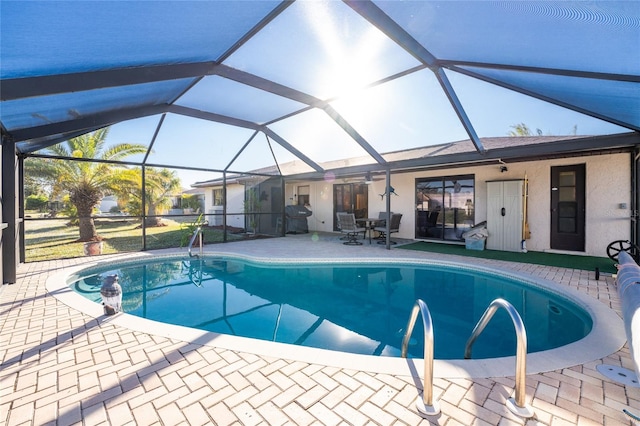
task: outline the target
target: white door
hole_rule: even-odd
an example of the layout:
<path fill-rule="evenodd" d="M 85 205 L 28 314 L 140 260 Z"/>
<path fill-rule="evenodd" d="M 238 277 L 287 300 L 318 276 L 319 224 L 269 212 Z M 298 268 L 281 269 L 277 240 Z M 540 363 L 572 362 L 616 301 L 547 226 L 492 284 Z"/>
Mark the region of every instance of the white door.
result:
<path fill-rule="evenodd" d="M 502 229 L 503 231 L 503 219 L 502 215 L 503 199 L 503 182 L 487 182 L 487 228 L 488 236 L 486 244 L 486 249 L 498 250 L 502 250 L 503 242 Z"/>
<path fill-rule="evenodd" d="M 522 206 L 523 200 L 523 181 L 504 181 L 504 198 L 503 202 L 505 209 L 505 213 L 503 225 L 503 246 L 502 250 L 509 251 L 521 251 L 522 235 L 523 210 Z"/>
<path fill-rule="evenodd" d="M 489 235 L 487 239 L 487 249 L 510 251 L 521 251 L 523 211 L 523 181 L 519 180 L 511 181 L 487 182 L 487 230 Z"/>

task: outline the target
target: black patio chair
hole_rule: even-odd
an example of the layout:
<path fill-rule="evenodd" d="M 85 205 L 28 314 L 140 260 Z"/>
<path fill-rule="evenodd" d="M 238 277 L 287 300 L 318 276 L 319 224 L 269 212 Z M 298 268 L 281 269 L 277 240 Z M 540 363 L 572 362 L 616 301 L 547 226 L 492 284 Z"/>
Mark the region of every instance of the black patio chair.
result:
<path fill-rule="evenodd" d="M 399 232 L 399 228 L 402 216 L 402 214 L 396 213 L 391 215 L 389 227 L 389 235 L 393 233 Z M 379 239 L 378 244 L 386 244 L 386 236 L 387 228 L 385 223 L 385 227 L 379 226 L 373 229 L 381 233 Z M 396 241 L 390 241 L 390 244 L 396 244 Z"/>
<path fill-rule="evenodd" d="M 362 232 L 363 238 L 365 237 L 366 229 L 358 226 L 355 219 L 355 215 L 352 213 L 338 213 L 338 220 L 340 224 L 340 231 L 346 235 L 347 239 L 343 244 L 348 245 L 362 245 L 362 242 L 358 242 L 358 234 Z"/>

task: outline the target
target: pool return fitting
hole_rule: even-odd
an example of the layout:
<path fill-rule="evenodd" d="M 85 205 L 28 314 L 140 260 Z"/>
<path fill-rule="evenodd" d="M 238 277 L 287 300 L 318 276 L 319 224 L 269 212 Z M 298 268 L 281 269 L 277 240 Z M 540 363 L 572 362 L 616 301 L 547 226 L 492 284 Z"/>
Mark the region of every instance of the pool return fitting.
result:
<path fill-rule="evenodd" d="M 525 418 L 534 417 L 533 409 L 526 403 L 526 363 L 527 343 L 526 330 L 523 322 L 517 310 L 506 300 L 499 298 L 493 301 L 486 310 L 474 328 L 470 337 L 466 344 L 464 358 L 468 360 L 471 356 L 471 348 L 476 339 L 480 335 L 499 308 L 504 308 L 512 319 L 517 337 L 516 362 L 516 379 L 515 398 L 509 398 L 506 403 L 507 407 L 513 414 Z M 418 299 L 413 307 L 402 342 L 401 356 L 406 359 L 409 341 L 419 313 L 422 317 L 424 332 L 424 376 L 423 395 L 416 400 L 416 408 L 420 414 L 430 416 L 438 415 L 440 411 L 439 405 L 433 396 L 433 378 L 434 344 L 432 319 L 428 307 L 424 301 Z"/>

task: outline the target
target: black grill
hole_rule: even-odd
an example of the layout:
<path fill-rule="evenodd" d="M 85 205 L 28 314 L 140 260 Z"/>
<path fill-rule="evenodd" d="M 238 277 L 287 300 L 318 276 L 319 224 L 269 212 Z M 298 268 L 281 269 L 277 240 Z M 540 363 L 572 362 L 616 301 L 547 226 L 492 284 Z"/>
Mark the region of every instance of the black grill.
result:
<path fill-rule="evenodd" d="M 286 226 L 286 233 L 290 233 L 294 234 L 301 233 L 308 233 L 308 225 L 307 218 L 312 215 L 312 212 L 304 206 L 293 205 L 285 206 Z"/>

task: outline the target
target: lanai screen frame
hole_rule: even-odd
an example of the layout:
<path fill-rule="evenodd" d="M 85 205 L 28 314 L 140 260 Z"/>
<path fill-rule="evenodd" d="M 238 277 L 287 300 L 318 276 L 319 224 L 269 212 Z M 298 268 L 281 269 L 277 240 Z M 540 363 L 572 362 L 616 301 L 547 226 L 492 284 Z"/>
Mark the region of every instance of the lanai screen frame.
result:
<path fill-rule="evenodd" d="M 417 60 L 417 65 L 371 83 L 380 84 L 425 70 L 432 71 L 476 149 L 477 153 L 465 153 L 457 158 L 416 159 L 402 163 L 389 162 L 346 120 L 331 105 L 332 98 L 322 99 L 252 73 L 228 66 L 225 61 L 295 4 L 288 1 L 274 2 L 265 8 L 264 14 L 247 28 L 245 32 L 210 60 L 163 63 L 110 64 L 107 69 L 54 71 L 40 75 L 3 73 L 1 99 L 5 112 L 16 101 L 33 100 L 71 93 L 90 93 L 104 89 L 186 79 L 191 82 L 164 103 L 100 111 L 49 124 L 33 123 L 23 126 L 12 126 L 2 118 L 3 178 L 8 191 L 3 191 L 3 198 L 8 201 L 6 220 L 10 222 L 5 241 L 15 236 L 16 208 L 10 203 L 18 181 L 13 173 L 16 157 L 111 124 L 139 117 L 170 113 L 186 115 L 252 129 L 264 133 L 310 166 L 313 171 L 296 177 L 314 179 L 324 172 L 312 158 L 298 155 L 297 149 L 270 129 L 269 125 L 287 116 L 265 123 L 260 123 L 175 105 L 181 94 L 206 76 L 217 75 L 307 105 L 294 114 L 313 109 L 321 110 L 359 145 L 373 160 L 372 164 L 339 169 L 341 174 L 350 175 L 374 171 L 386 174 L 404 167 L 426 167 L 439 162 L 435 167 L 443 167 L 450 163 L 489 162 L 499 154 L 487 152 L 448 79 L 448 72 L 459 73 L 619 125 L 638 134 L 640 130 L 640 75 L 633 54 L 603 59 L 593 53 L 583 58 L 572 54 L 583 66 L 554 65 L 553 61 L 542 63 L 514 63 L 462 57 L 430 47 L 430 29 L 412 26 L 409 16 L 448 7 L 446 3 L 430 2 L 411 3 L 408 10 L 393 2 L 346 0 L 343 5 L 370 23 Z M 564 3 L 549 11 L 578 10 L 584 14 L 550 15 L 552 19 L 560 19 L 558 25 L 580 26 L 579 17 L 586 17 L 596 23 L 610 22 L 629 38 L 612 43 L 612 47 L 629 47 L 631 53 L 638 40 L 638 12 L 626 8 L 624 3 L 609 2 L 598 10 L 576 3 Z M 568 79 L 575 79 L 595 93 L 595 97 L 581 98 L 574 93 L 546 90 L 539 84 L 519 80 L 519 76 L 554 79 L 564 83 Z M 3 2 L 3 28 L 11 28 L 21 20 L 16 18 L 14 6 L 18 3 Z M 479 36 L 474 32 L 479 26 L 492 27 L 484 21 L 463 16 L 448 22 L 468 25 L 470 35 Z M 531 7 L 524 15 L 523 21 L 513 23 L 529 29 L 544 11 Z M 536 150 L 514 148 L 512 156 L 536 155 Z M 606 102 L 607 110 L 600 108 L 594 98 L 603 97 L 610 100 L 618 97 L 618 102 Z M 16 49 L 25 57 L 39 57 L 16 43 Z M 554 59 L 543 48 L 533 59 Z M 3 52 L 10 51 L 11 41 L 4 32 Z M 604 32 L 598 40 L 604 40 L 614 35 Z M 581 142 L 572 147 L 590 146 L 590 142 Z M 573 48 L 586 42 L 578 37 Z M 566 148 L 554 146 L 553 151 L 559 152 Z M 38 35 L 36 24 L 31 33 Z"/>

